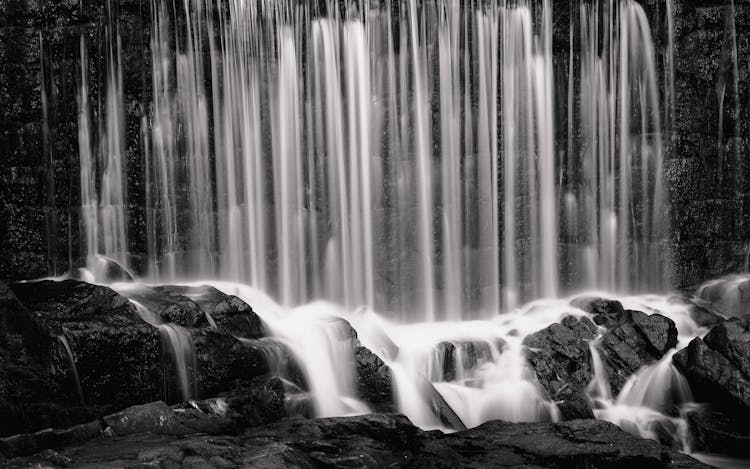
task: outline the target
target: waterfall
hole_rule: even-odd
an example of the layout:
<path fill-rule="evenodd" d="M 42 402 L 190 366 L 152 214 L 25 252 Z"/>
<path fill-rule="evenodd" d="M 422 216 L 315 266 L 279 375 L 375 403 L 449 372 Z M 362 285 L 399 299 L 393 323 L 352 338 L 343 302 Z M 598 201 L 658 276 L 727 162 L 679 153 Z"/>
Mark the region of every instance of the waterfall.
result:
<path fill-rule="evenodd" d="M 317 300 L 333 301 L 351 312 L 361 306 L 407 322 L 488 318 L 537 298 L 552 298 L 578 288 L 661 289 L 669 278 L 665 266 L 668 209 L 662 181 L 663 111 L 671 120 L 672 58 L 665 57 L 669 83 L 663 100 L 657 87 L 656 52 L 644 9 L 633 0 L 584 2 L 572 8 L 568 67 L 553 67 L 553 2 L 462 3 L 445 0 L 386 0 L 378 5 L 328 1 L 299 4 L 291 0 L 271 1 L 151 0 L 150 85 L 140 126 L 144 152 L 142 169 L 129 168 L 145 181 L 145 259 L 137 273 L 156 281 L 189 281 L 203 278 L 241 282 L 263 290 L 289 308 Z M 127 265 L 126 239 L 121 46 L 115 8 L 109 7 L 107 24 L 103 119 L 92 121 L 87 68 L 82 66 L 79 105 L 82 216 L 88 257 L 99 253 Z M 568 68 L 567 87 L 552 87 Z M 574 60 L 572 41 L 580 42 L 580 60 Z M 562 128 L 567 128 L 567 145 L 558 145 Z M 87 64 L 86 43 L 81 38 L 82 63 Z"/>

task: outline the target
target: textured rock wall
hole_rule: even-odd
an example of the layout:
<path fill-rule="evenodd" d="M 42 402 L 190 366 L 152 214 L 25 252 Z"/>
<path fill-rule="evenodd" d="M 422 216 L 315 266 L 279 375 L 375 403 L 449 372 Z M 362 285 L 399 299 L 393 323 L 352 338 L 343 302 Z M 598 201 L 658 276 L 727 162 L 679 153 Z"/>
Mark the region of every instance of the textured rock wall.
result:
<path fill-rule="evenodd" d="M 77 120 L 77 84 L 80 73 L 80 35 L 83 31 L 87 48 L 93 121 L 103 114 L 99 86 L 104 76 L 104 28 L 107 14 L 106 1 L 89 2 L 38 0 L 10 0 L 0 3 L 0 201 L 0 278 L 30 278 L 63 272 L 80 264 L 79 179 Z M 717 274 L 744 269 L 750 244 L 750 165 L 748 139 L 750 128 L 748 79 L 750 28 L 750 2 L 743 0 L 675 0 L 675 47 L 674 52 L 675 108 L 665 172 L 672 205 L 673 282 L 678 286 L 690 286 Z M 128 237 L 135 264 L 145 250 L 144 191 L 142 176 L 143 158 L 140 125 L 150 100 L 149 1 L 127 0 L 115 2 L 122 35 L 128 193 Z M 567 58 L 567 29 L 569 9 L 555 5 L 555 68 L 557 93 L 564 93 Z M 657 60 L 663 72 L 666 23 L 666 2 L 644 0 L 659 50 Z M 558 149 L 566 146 L 563 126 L 558 125 Z"/>
<path fill-rule="evenodd" d="M 694 285 L 704 279 L 726 272 L 747 270 L 747 261 L 750 250 L 750 84 L 748 77 L 750 62 L 750 2 L 743 0 L 731 2 L 703 0 L 699 1 L 680 0 L 675 3 L 675 122 L 671 141 L 672 149 L 665 170 L 672 203 L 672 222 L 675 283 L 680 286 Z"/>

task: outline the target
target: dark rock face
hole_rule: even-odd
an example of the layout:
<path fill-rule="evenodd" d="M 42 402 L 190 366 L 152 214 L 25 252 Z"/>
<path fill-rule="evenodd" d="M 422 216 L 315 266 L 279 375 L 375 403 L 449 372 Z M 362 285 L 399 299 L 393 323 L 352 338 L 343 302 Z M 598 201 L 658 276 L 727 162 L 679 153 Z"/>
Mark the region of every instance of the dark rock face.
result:
<path fill-rule="evenodd" d="M 577 318 L 569 316 L 559 322 L 528 336 L 524 340 L 526 358 L 536 373 L 539 382 L 553 400 L 558 402 L 558 407 L 564 419 L 593 418 L 593 413 L 584 392 L 593 375 L 590 363 L 589 341 L 593 340 L 597 330 L 595 325 L 586 317 Z"/>
<path fill-rule="evenodd" d="M 629 377 L 642 366 L 653 363 L 660 359 L 666 352 L 677 344 L 677 330 L 675 325 L 670 319 L 658 314 L 647 315 L 638 311 L 627 311 L 623 313 L 624 321 L 604 334 L 599 345 L 602 358 L 608 370 L 608 376 L 613 395 L 617 395 Z"/>
<path fill-rule="evenodd" d="M 11 288 L 18 297 L 4 315 L 7 322 L 7 346 L 0 356 L 8 361 L 5 398 L 0 398 L 3 427 L 2 434 L 20 433 L 50 426 L 60 427 L 90 420 L 113 406 L 119 408 L 135 403 L 151 401 L 160 397 L 160 345 L 158 331 L 140 321 L 132 305 L 108 288 L 71 280 L 62 282 L 41 282 L 14 284 Z M 81 405 L 65 351 L 59 338 L 64 334 L 73 351 L 84 394 L 85 405 Z"/>
<path fill-rule="evenodd" d="M 355 361 L 357 393 L 363 400 L 369 403 L 378 411 L 393 411 L 395 407 L 393 403 L 393 391 L 391 372 L 388 366 L 376 355 L 362 345 L 355 347 Z"/>
<path fill-rule="evenodd" d="M 593 320 L 595 324 L 603 326 L 609 329 L 613 327 L 620 322 L 624 313 L 624 309 L 619 301 L 596 297 L 578 297 L 571 301 L 571 305 L 580 309 L 594 316 Z"/>
<path fill-rule="evenodd" d="M 692 448 L 696 451 L 700 451 L 744 457 L 750 456 L 750 425 L 746 420 L 734 418 L 719 410 L 709 406 L 692 410 L 687 415 Z"/>
<path fill-rule="evenodd" d="M 585 468 L 596 467 L 701 468 L 708 467 L 685 455 L 674 452 L 654 441 L 640 439 L 627 434 L 614 425 L 603 421 L 583 420 L 554 424 L 518 424 L 495 421 L 467 431 L 444 435 L 437 432 L 424 432 L 413 426 L 405 416 L 391 414 L 376 414 L 356 417 L 320 419 L 289 419 L 250 430 L 238 436 L 212 436 L 198 435 L 182 437 L 148 434 L 95 439 L 85 445 L 56 452 L 47 451 L 28 458 L 8 460 L 8 467 L 23 467 L 33 464 L 42 464 L 46 467 L 60 467 L 65 464 L 85 467 L 106 466 L 114 462 L 125 467 L 212 467 L 219 468 L 242 467 L 275 468 L 359 467 L 368 468 L 392 467 L 431 468 L 538 467 L 561 468 Z"/>
<path fill-rule="evenodd" d="M 731 319 L 716 326 L 702 339 L 696 338 L 684 349 L 674 355 L 673 361 L 686 377 L 697 401 L 703 404 L 688 413 L 688 421 L 694 447 L 699 450 L 747 457 L 750 453 L 750 383 L 748 363 L 748 346 L 750 342 L 750 320 Z"/>
<path fill-rule="evenodd" d="M 194 304 L 198 305 L 205 315 L 209 316 L 215 323 L 218 330 L 242 338 L 253 339 L 265 336 L 265 332 L 261 320 L 250 306 L 235 296 L 226 294 L 210 286 L 191 287 L 179 286 L 162 286 L 155 288 L 161 292 L 170 292 L 174 294 L 189 298 Z"/>
<path fill-rule="evenodd" d="M 714 327 L 703 339 L 696 338 L 684 349 L 674 355 L 673 361 L 687 378 L 698 401 L 711 403 L 733 415 L 750 415 L 750 377 L 748 373 L 748 343 L 750 339 L 748 328 L 750 321 L 746 320 L 732 319 Z"/>

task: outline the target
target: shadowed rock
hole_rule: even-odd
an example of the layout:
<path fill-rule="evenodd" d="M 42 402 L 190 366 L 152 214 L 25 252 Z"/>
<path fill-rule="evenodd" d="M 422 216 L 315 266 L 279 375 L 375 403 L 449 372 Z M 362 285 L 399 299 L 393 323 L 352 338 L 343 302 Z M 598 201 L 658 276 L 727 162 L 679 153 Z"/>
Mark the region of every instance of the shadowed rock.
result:
<path fill-rule="evenodd" d="M 670 319 L 658 314 L 647 315 L 639 311 L 628 310 L 623 313 L 623 320 L 617 325 L 604 334 L 599 344 L 600 353 L 607 368 L 608 376 L 612 393 L 616 396 L 629 377 L 643 366 L 656 362 L 670 349 L 677 344 L 678 333 L 675 325 Z"/>
<path fill-rule="evenodd" d="M 577 318 L 573 316 L 566 316 L 561 323 L 556 323 L 526 337 L 523 343 L 525 347 L 524 352 L 528 362 L 536 373 L 537 378 L 552 400 L 556 401 L 562 416 L 566 420 L 580 418 L 593 418 L 593 413 L 584 392 L 586 387 L 593 377 L 590 361 L 589 342 L 594 339 L 598 328 L 586 317 Z"/>
<path fill-rule="evenodd" d="M 289 419 L 252 429 L 238 436 L 213 436 L 197 435 L 181 437 L 149 434 L 93 440 L 85 445 L 56 452 L 44 452 L 30 458 L 9 460 L 9 468 L 40 464 L 49 467 L 61 467 L 65 464 L 83 467 L 103 467 L 114 463 L 126 467 L 167 467 L 179 463 L 183 467 L 234 467 L 289 468 L 346 467 L 435 468 L 537 467 L 587 469 L 592 467 L 613 468 L 637 467 L 660 468 L 704 468 L 708 467 L 686 455 L 672 451 L 656 442 L 631 436 L 611 423 L 594 420 L 580 420 L 556 424 L 544 423 L 513 423 L 498 421 L 489 422 L 473 429 L 445 435 L 439 432 L 425 432 L 413 426 L 405 416 L 392 414 L 374 414 L 354 417 L 318 419 Z"/>

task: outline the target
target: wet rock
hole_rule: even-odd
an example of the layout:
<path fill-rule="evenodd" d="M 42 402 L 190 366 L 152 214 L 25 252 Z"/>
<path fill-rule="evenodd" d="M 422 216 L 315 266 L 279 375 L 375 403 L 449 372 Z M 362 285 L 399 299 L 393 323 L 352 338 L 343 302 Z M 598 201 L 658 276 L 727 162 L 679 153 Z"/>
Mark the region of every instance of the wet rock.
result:
<path fill-rule="evenodd" d="M 199 397 L 212 397 L 232 388 L 237 380 L 249 380 L 255 377 L 267 374 L 271 371 L 271 365 L 265 352 L 265 344 L 256 340 L 241 340 L 230 335 L 212 330 L 193 331 L 191 336 L 194 346 L 197 369 L 197 388 Z"/>
<path fill-rule="evenodd" d="M 711 327 L 727 319 L 712 308 L 711 304 L 690 294 L 684 293 L 679 293 L 670 297 L 670 301 L 683 305 L 687 310 L 692 320 L 700 327 Z"/>
<path fill-rule="evenodd" d="M 456 360 L 455 356 L 456 352 L 456 346 L 450 342 L 439 342 L 435 348 L 435 353 L 440 363 L 442 363 L 441 376 L 435 376 L 434 381 L 452 381 L 456 379 Z"/>
<path fill-rule="evenodd" d="M 101 423 L 97 420 L 91 422 L 74 426 L 70 428 L 55 430 L 49 428 L 44 430 L 29 434 L 19 434 L 0 439 L 0 453 L 6 457 L 24 456 L 33 454 L 49 448 L 58 449 L 66 446 L 84 442 L 94 438 L 100 435 L 102 430 Z"/>
<path fill-rule="evenodd" d="M 392 383 L 392 377 L 390 369 L 380 358 L 365 347 L 360 345 L 355 347 L 354 355 L 355 361 L 357 394 L 361 399 L 370 404 L 379 412 L 394 410 L 393 388 Z"/>
<path fill-rule="evenodd" d="M 109 288 L 72 280 L 60 282 L 47 281 L 12 284 L 11 289 L 15 299 L 8 299 L 10 290 L 5 289 L 2 318 L 6 323 L 0 335 L 0 375 L 5 375 L 0 384 L 0 434 L 28 433 L 47 427 L 64 427 L 88 421 L 108 411 L 135 403 L 152 401 L 160 397 L 160 348 L 158 332 L 140 320 L 131 304 Z M 71 348 L 84 394 L 85 406 L 81 402 L 68 357 L 59 337 L 64 335 Z"/>
<path fill-rule="evenodd" d="M 597 328 L 587 317 L 576 318 L 568 315 L 563 320 L 524 338 L 525 355 L 529 364 L 536 373 L 537 378 L 552 400 L 556 401 L 563 418 L 567 420 L 579 418 L 593 418 L 593 413 L 584 392 L 593 375 L 590 362 L 589 342 L 594 339 Z"/>
<path fill-rule="evenodd" d="M 732 362 L 719 352 L 712 349 L 701 338 L 694 338 L 687 347 L 676 353 L 673 357 L 673 362 L 685 376 L 689 383 L 697 401 L 711 403 L 722 409 L 729 411 L 732 415 L 743 416 L 747 417 L 750 413 L 750 380 Z"/>
<path fill-rule="evenodd" d="M 88 281 L 95 281 L 99 283 L 126 282 L 134 280 L 133 276 L 121 265 L 113 259 L 100 255 L 96 255 L 94 259 L 92 268 L 90 274 L 94 277 Z M 86 280 L 88 279 L 82 278 L 80 280 Z"/>
<path fill-rule="evenodd" d="M 479 340 L 475 341 L 454 341 L 450 342 L 446 341 L 438 343 L 435 349 L 435 353 L 439 363 L 442 363 L 441 371 L 441 375 L 434 377 L 436 381 L 453 381 L 458 377 L 458 371 L 457 366 L 464 371 L 471 370 L 482 364 L 492 360 L 493 356 L 492 346 L 489 342 Z M 500 339 L 495 346 L 501 351 L 506 344 Z"/>
<path fill-rule="evenodd" d="M 224 434 L 231 433 L 237 428 L 235 423 L 227 415 L 227 410 L 221 402 L 213 401 L 213 405 L 204 403 L 202 410 L 198 405 L 182 406 L 171 408 L 161 401 L 130 407 L 119 412 L 103 417 L 103 421 L 107 427 L 107 433 L 111 435 L 122 436 L 144 433 L 167 435 L 185 435 L 198 433 L 209 434 Z"/>
<path fill-rule="evenodd" d="M 502 461 L 503 466 L 584 468 L 591 467 L 708 467 L 685 455 L 672 451 L 656 442 L 631 436 L 609 422 L 594 420 L 575 420 L 556 424 L 528 423 L 515 424 L 501 421 L 492 421 L 470 430 L 445 436 L 441 439 L 447 447 L 466 458 L 471 467 L 487 467 Z"/>
<path fill-rule="evenodd" d="M 204 328 L 208 326 L 208 322 L 204 312 L 199 305 L 187 297 L 173 291 L 167 288 L 142 286 L 135 290 L 128 292 L 128 296 L 132 299 L 137 301 L 149 310 L 148 311 L 156 317 L 158 323 L 170 323 L 189 328 Z"/>
<path fill-rule="evenodd" d="M 419 377 L 417 386 L 419 393 L 428 404 L 434 415 L 437 416 L 441 423 L 447 427 L 456 430 L 464 430 L 467 428 L 460 418 L 430 382 L 425 377 Z"/>
<path fill-rule="evenodd" d="M 40 463 L 47 467 L 61 467 L 66 464 L 82 467 L 106 467 L 115 463 L 123 467 L 237 467 L 282 468 L 347 467 L 477 468 L 488 467 L 552 467 L 579 468 L 600 467 L 701 468 L 708 467 L 685 455 L 674 452 L 656 442 L 631 436 L 611 423 L 594 420 L 581 420 L 556 424 L 542 423 L 513 423 L 498 421 L 489 422 L 473 429 L 449 434 L 423 431 L 413 426 L 405 416 L 392 414 L 372 414 L 363 416 L 320 419 L 288 419 L 249 430 L 238 436 L 213 436 L 197 435 L 181 437 L 151 434 L 95 439 L 84 445 L 63 450 L 53 455 L 46 453 L 23 459 L 10 460 L 10 467 L 21 467 Z"/>
<path fill-rule="evenodd" d="M 603 326 L 609 329 L 615 326 L 621 321 L 624 311 L 622 304 L 618 301 L 597 297 L 582 296 L 576 298 L 571 301 L 571 305 L 593 315 L 593 320 L 595 324 Z"/>
<path fill-rule="evenodd" d="M 230 392 L 222 395 L 222 399 L 226 402 L 226 407 L 237 414 L 235 420 L 237 424 L 241 428 L 266 424 L 286 417 L 285 399 L 286 391 L 284 383 L 280 378 L 273 376 L 260 376 L 253 379 L 249 385 L 240 385 Z"/>
<path fill-rule="evenodd" d="M 700 286 L 696 292 L 696 296 L 727 317 L 744 317 L 750 315 L 750 276 L 734 275 L 718 279 L 712 280 Z"/>
<path fill-rule="evenodd" d="M 612 393 L 616 396 L 629 377 L 641 367 L 658 361 L 666 352 L 677 344 L 677 330 L 675 324 L 669 319 L 659 314 L 647 315 L 641 312 L 628 310 L 623 315 L 623 321 L 605 333 L 599 344 L 599 348 L 602 359 L 606 367 Z"/>
<path fill-rule="evenodd" d="M 238 337 L 251 339 L 265 337 L 265 332 L 260 318 L 249 305 L 234 295 L 227 295 L 211 286 L 160 286 L 160 290 L 171 292 L 188 298 L 199 306 L 209 320 L 214 322 L 218 330 Z"/>
<path fill-rule="evenodd" d="M 747 420 L 735 418 L 711 406 L 704 406 L 693 409 L 687 413 L 688 428 L 691 440 L 691 446 L 694 451 L 698 451 L 744 457 L 750 456 L 750 425 Z"/>
<path fill-rule="evenodd" d="M 724 356 L 747 377 L 750 377 L 750 319 L 733 319 L 723 322 L 715 326 L 703 339 L 707 345 Z"/>
<path fill-rule="evenodd" d="M 389 367 L 376 355 L 360 343 L 356 331 L 346 320 L 339 318 L 331 318 L 338 325 L 337 330 L 342 341 L 351 341 L 355 368 L 357 396 L 379 411 L 388 411 L 395 408 L 393 394 L 392 375 Z"/>

